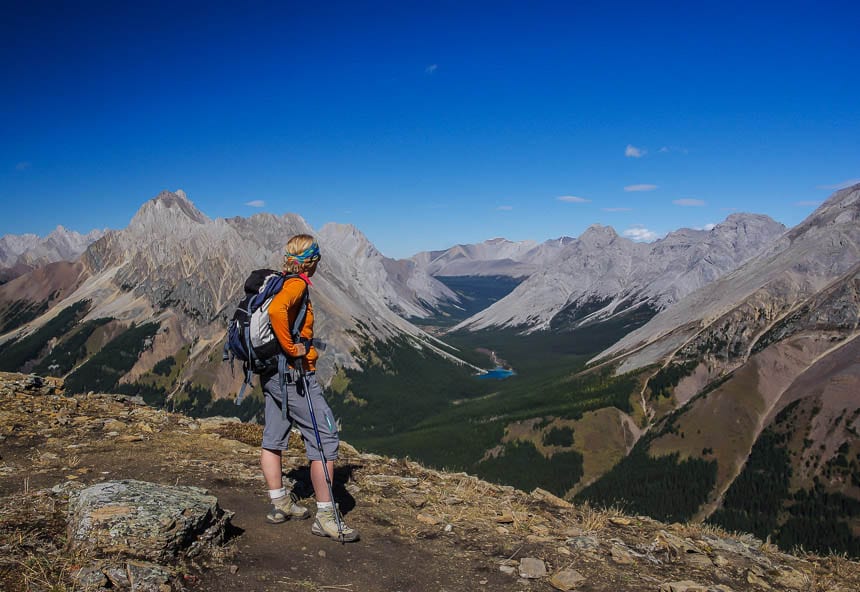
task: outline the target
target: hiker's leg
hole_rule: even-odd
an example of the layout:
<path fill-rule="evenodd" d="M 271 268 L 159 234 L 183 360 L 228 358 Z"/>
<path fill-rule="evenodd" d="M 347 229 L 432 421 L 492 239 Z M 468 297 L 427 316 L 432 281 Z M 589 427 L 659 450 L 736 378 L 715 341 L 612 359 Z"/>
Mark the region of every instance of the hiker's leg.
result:
<path fill-rule="evenodd" d="M 284 397 L 281 392 L 280 381 L 276 372 L 272 374 L 260 375 L 264 394 L 264 425 L 262 441 L 261 466 L 265 475 L 267 475 L 267 467 L 278 476 L 278 483 L 280 483 L 281 457 L 281 451 L 288 449 L 290 431 L 292 427 L 292 421 L 289 405 L 285 419 L 282 408 Z M 290 388 L 295 386 L 287 384 L 287 398 L 289 399 Z M 277 464 L 277 471 L 274 470 Z"/>
<path fill-rule="evenodd" d="M 296 503 L 297 497 L 283 485 L 282 451 L 288 448 L 289 436 L 293 420 L 288 413 L 284 419 L 281 403 L 284 398 L 280 391 L 280 381 L 276 372 L 274 376 L 261 377 L 265 400 L 265 423 L 262 442 L 260 462 L 272 507 L 266 518 L 268 522 L 277 524 L 292 518 L 304 519 L 310 517 L 310 510 Z"/>
<path fill-rule="evenodd" d="M 334 416 L 323 396 L 322 388 L 317 381 L 315 374 L 309 374 L 306 378 L 309 392 L 294 395 L 294 391 L 289 390 L 288 406 L 289 414 L 301 433 L 305 444 L 308 461 L 323 461 L 323 456 L 328 461 L 338 460 L 339 438 Z M 314 429 L 314 423 L 311 417 L 307 397 L 309 397 L 313 407 L 317 430 L 322 447 L 322 451 L 317 444 L 317 435 Z M 318 472 L 323 475 L 322 463 L 318 462 Z M 313 462 L 312 462 L 312 480 L 313 478 Z"/>
<path fill-rule="evenodd" d="M 261 450 L 261 465 L 268 489 L 268 493 L 272 506 L 266 517 L 267 521 L 274 524 L 278 524 L 290 519 L 305 519 L 311 516 L 310 510 L 297 503 L 298 498 L 291 490 L 283 486 L 282 477 L 281 450 L 271 450 L 265 448 Z"/>
<path fill-rule="evenodd" d="M 307 379 L 308 392 L 299 397 L 289 399 L 289 408 L 294 421 L 301 431 L 310 463 L 311 478 L 317 502 L 317 513 L 311 529 L 313 534 L 334 538 L 344 542 L 351 542 L 359 540 L 359 534 L 344 522 L 330 495 L 329 485 L 326 481 L 325 472 L 326 467 L 333 486 L 334 462 L 338 457 L 339 439 L 334 417 L 322 394 L 322 389 L 313 374 L 308 374 Z M 308 400 L 312 404 L 316 421 L 316 434 L 308 405 Z M 317 444 L 317 434 L 323 449 Z M 324 466 L 323 457 L 327 461 Z"/>
<path fill-rule="evenodd" d="M 310 473 L 315 495 L 317 502 L 330 502 L 331 499 L 329 495 L 328 486 L 325 479 L 325 474 L 322 461 L 315 460 L 310 462 Z M 333 476 L 334 465 L 333 461 L 327 461 L 328 475 Z"/>
<path fill-rule="evenodd" d="M 262 470 L 267 487 L 270 490 L 280 489 L 282 486 L 282 454 L 280 450 L 270 450 L 262 447 L 260 461 Z"/>

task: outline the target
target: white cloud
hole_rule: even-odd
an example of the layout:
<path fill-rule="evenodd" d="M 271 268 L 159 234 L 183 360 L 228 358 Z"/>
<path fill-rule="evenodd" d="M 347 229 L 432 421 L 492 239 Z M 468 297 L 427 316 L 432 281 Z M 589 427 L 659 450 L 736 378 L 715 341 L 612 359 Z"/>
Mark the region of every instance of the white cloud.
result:
<path fill-rule="evenodd" d="M 716 227 L 716 224 L 712 223 L 708 223 L 701 227 L 696 227 L 693 229 L 698 230 L 702 230 L 709 231 Z"/>
<path fill-rule="evenodd" d="M 660 153 L 666 153 L 670 151 L 670 150 L 668 147 L 664 146 L 665 147 L 661 147 L 659 150 Z"/>
<path fill-rule="evenodd" d="M 673 200 L 673 204 L 684 207 L 700 207 L 705 206 L 705 201 L 699 199 L 687 198 Z"/>
<path fill-rule="evenodd" d="M 428 65 L 425 69 L 425 73 L 430 74 L 432 74 L 436 72 L 438 68 L 438 64 L 430 64 L 432 65 Z"/>
<path fill-rule="evenodd" d="M 816 207 L 822 204 L 824 202 L 820 201 L 811 200 L 807 200 L 805 201 L 801 201 L 795 202 L 795 206 L 803 207 L 807 207 L 811 206 Z"/>
<path fill-rule="evenodd" d="M 497 210 L 504 211 L 509 211 L 513 210 L 513 206 L 507 205 L 502 205 L 498 206 Z"/>
<path fill-rule="evenodd" d="M 818 189 L 833 190 L 839 190 L 844 189 L 853 185 L 860 183 L 860 178 L 856 178 L 852 179 L 849 179 L 840 183 L 833 184 L 827 185 L 821 185 L 817 186 Z"/>
<path fill-rule="evenodd" d="M 560 201 L 571 203 L 587 203 L 591 201 L 591 200 L 580 197 L 574 196 L 559 196 L 557 199 Z"/>
<path fill-rule="evenodd" d="M 626 237 L 639 242 L 648 242 L 658 239 L 659 235 L 641 225 L 636 225 L 622 232 L 622 235 Z"/>
<path fill-rule="evenodd" d="M 21 171 L 31 168 L 31 163 L 27 161 L 23 161 L 16 164 L 16 170 Z"/>
<path fill-rule="evenodd" d="M 625 157 L 640 158 L 648 152 L 646 150 L 638 148 L 632 145 L 628 144 L 625 150 Z"/>
<path fill-rule="evenodd" d="M 634 185 L 625 186 L 624 189 L 625 192 L 629 192 L 652 191 L 658 188 L 657 186 L 652 184 L 636 184 Z"/>
<path fill-rule="evenodd" d="M 608 212 L 623 212 L 632 211 L 632 208 L 622 207 L 610 207 L 606 208 L 602 208 L 603 211 Z"/>
<path fill-rule="evenodd" d="M 245 202 L 247 203 L 243 204 L 250 207 L 259 208 L 265 207 L 265 201 L 261 200 L 251 200 L 253 201 Z"/>

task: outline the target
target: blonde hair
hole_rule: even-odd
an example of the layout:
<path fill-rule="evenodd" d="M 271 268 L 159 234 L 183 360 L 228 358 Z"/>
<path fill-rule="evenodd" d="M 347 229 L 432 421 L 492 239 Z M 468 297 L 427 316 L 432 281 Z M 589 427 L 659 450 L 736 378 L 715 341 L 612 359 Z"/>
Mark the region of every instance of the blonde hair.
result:
<path fill-rule="evenodd" d="M 319 260 L 319 255 L 307 259 L 302 261 L 296 257 L 308 250 L 315 244 L 315 240 L 311 235 L 303 234 L 298 234 L 289 239 L 284 249 L 284 264 L 283 271 L 286 273 L 299 273 L 309 271 Z"/>

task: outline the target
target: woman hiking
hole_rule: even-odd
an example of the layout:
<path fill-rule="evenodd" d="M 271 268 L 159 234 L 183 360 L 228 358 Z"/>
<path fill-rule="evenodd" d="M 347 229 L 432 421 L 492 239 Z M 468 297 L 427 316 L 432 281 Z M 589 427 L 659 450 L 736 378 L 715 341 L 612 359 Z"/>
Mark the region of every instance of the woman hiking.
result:
<path fill-rule="evenodd" d="M 358 540 L 359 534 L 344 523 L 330 495 L 323 458 L 327 461 L 327 475 L 333 476 L 333 462 L 338 457 L 339 439 L 334 419 L 315 374 L 315 364 L 319 354 L 312 344 L 314 328 L 314 316 L 311 302 L 305 296 L 320 259 L 319 247 L 311 235 L 299 234 L 289 239 L 285 248 L 283 272 L 293 276 L 285 280 L 282 289 L 273 299 L 269 307 L 271 326 L 290 365 L 282 393 L 282 380 L 277 369 L 261 375 L 265 401 L 265 418 L 261 454 L 261 466 L 273 506 L 266 519 L 272 523 L 281 523 L 291 518 L 304 519 L 311 515 L 308 509 L 296 503 L 297 497 L 283 486 L 281 457 L 282 451 L 287 449 L 290 431 L 293 424 L 298 426 L 305 444 L 316 501 L 317 511 L 311 530 L 313 534 L 350 542 Z M 300 329 L 300 339 L 295 341 L 291 333 L 304 302 L 306 302 L 305 317 Z M 319 450 L 311 416 L 305 396 L 310 396 L 323 451 Z M 306 380 L 299 380 L 297 364 L 302 364 Z M 285 398 L 287 407 L 286 420 L 282 409 Z"/>

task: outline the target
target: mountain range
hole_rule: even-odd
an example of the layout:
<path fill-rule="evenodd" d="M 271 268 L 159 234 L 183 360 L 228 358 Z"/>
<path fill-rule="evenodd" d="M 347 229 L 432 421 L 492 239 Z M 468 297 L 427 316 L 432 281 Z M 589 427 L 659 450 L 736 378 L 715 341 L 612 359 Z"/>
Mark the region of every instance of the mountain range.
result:
<path fill-rule="evenodd" d="M 496 326 L 520 328 L 526 331 L 578 326 L 616 316 L 629 315 L 638 309 L 662 310 L 732 270 L 784 233 L 785 227 L 764 215 L 733 214 L 710 231 L 682 229 L 652 243 L 637 243 L 619 236 L 612 228 L 596 225 L 589 228 L 578 238 L 558 242 L 555 250 L 543 253 L 537 260 L 541 266 L 509 295 L 456 327 L 476 330 Z"/>
<path fill-rule="evenodd" d="M 734 213 L 711 230 L 680 229 L 653 243 L 634 243 L 607 227 L 593 226 L 577 238 L 563 237 L 542 243 L 496 239 L 396 260 L 386 258 L 353 225 L 329 224 L 315 232 L 296 214 L 209 219 L 180 192 L 163 192 L 143 205 L 125 229 L 106 232 L 79 254 L 44 264 L 0 286 L 0 362 L 3 368 L 65 375 L 67 388 L 121 390 L 195 414 L 236 413 L 229 400 L 239 380 L 219 358 L 225 327 L 250 269 L 279 267 L 284 240 L 299 231 L 317 235 L 324 256 L 312 290 L 319 334 L 328 343 L 319 368 L 352 442 L 469 471 L 524 487 L 542 486 L 562 495 L 625 505 L 661 518 L 710 520 L 791 545 L 814 510 L 830 512 L 816 544 L 838 539 L 839 548 L 854 553 L 860 522 L 860 370 L 857 334 L 860 305 L 860 185 L 837 192 L 802 224 L 788 230 L 766 216 Z M 501 383 L 474 380 L 475 371 L 496 363 L 515 364 L 516 376 Z M 763 509 L 749 489 L 759 482 L 774 502 Z M 3 237 L 3 245 L 22 245 L 20 237 Z M 251 405 L 237 412 L 248 419 L 257 412 Z"/>
<path fill-rule="evenodd" d="M 87 247 L 103 235 L 106 230 L 94 230 L 84 235 L 74 231 L 69 231 L 61 225 L 44 238 L 34 234 L 12 235 L 6 235 L 0 238 L 0 283 L 7 281 L 46 264 L 59 261 L 70 261 L 81 255 Z"/>

